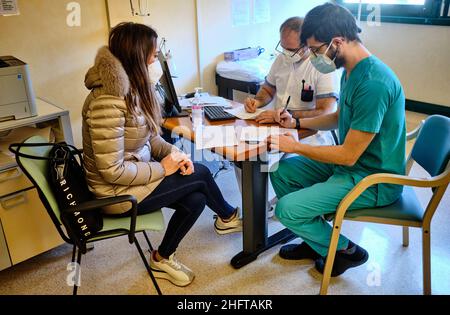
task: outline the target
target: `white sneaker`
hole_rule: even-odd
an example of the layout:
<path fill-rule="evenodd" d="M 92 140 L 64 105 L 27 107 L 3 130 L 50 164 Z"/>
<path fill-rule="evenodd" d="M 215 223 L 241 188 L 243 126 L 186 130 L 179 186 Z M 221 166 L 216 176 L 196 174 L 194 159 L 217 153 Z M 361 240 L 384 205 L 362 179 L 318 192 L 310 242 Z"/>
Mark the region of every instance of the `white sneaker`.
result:
<path fill-rule="evenodd" d="M 277 219 L 275 215 L 275 209 L 278 201 L 277 197 L 274 197 L 273 199 L 268 202 L 268 219 L 273 218 L 275 220 Z"/>
<path fill-rule="evenodd" d="M 155 278 L 164 279 L 168 280 L 177 286 L 182 287 L 188 286 L 193 281 L 195 276 L 193 272 L 187 267 L 181 263 L 175 258 L 175 254 L 172 254 L 168 259 L 164 259 L 158 262 L 153 257 L 153 252 L 150 258 L 150 266 Z"/>
<path fill-rule="evenodd" d="M 240 210 L 239 212 L 239 208 L 237 208 L 235 213 L 234 214 L 232 219 L 228 222 L 223 221 L 220 217 L 216 216 L 214 216 L 215 220 L 214 227 L 216 232 L 220 235 L 230 234 L 232 233 L 241 232 L 242 230 L 242 221 L 239 216 Z"/>
<path fill-rule="evenodd" d="M 268 211 L 267 218 L 268 216 L 268 219 L 276 217 L 275 216 L 275 206 L 271 206 Z"/>

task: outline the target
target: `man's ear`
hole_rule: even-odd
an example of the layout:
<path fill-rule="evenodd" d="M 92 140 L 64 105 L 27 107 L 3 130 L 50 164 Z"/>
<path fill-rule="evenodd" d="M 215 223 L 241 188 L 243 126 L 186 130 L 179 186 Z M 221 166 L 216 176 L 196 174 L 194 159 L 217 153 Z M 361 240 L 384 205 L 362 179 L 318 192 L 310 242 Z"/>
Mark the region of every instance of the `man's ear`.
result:
<path fill-rule="evenodd" d="M 338 48 L 342 48 L 342 45 L 346 42 L 345 38 L 341 37 L 337 37 L 333 39 L 333 41 L 334 45 Z"/>

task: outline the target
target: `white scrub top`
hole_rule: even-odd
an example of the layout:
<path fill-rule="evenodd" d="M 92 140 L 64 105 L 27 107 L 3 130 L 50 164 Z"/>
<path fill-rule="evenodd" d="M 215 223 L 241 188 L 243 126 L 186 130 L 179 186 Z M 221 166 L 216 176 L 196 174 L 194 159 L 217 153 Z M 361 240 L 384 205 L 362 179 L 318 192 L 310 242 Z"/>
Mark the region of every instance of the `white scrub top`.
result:
<path fill-rule="evenodd" d="M 340 83 L 339 73 L 335 72 L 328 74 L 323 74 L 317 71 L 311 62 L 309 58 L 294 64 L 288 61 L 284 55 L 280 54 L 276 59 L 266 79 L 266 84 L 276 89 L 275 106 L 276 109 L 283 108 L 290 95 L 291 99 L 288 108 L 290 110 L 314 110 L 316 107 L 316 99 L 334 97 L 339 99 Z M 314 92 L 314 96 L 312 102 L 305 102 L 301 100 L 301 95 L 303 87 L 302 80 L 305 80 L 305 86 L 307 90 L 309 85 Z"/>

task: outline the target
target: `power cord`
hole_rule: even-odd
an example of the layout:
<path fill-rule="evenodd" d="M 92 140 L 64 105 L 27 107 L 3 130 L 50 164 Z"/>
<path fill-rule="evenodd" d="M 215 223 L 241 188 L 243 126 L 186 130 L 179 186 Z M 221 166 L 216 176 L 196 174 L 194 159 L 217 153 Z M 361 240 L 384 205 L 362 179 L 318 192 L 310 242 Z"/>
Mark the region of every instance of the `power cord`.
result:
<path fill-rule="evenodd" d="M 224 171 L 228 172 L 228 171 L 232 170 L 232 166 L 234 165 L 230 162 L 226 160 L 222 160 L 224 161 L 220 161 L 221 166 L 217 172 L 215 174 L 214 172 L 213 178 L 216 179 L 220 176 L 218 175 L 224 174 Z"/>

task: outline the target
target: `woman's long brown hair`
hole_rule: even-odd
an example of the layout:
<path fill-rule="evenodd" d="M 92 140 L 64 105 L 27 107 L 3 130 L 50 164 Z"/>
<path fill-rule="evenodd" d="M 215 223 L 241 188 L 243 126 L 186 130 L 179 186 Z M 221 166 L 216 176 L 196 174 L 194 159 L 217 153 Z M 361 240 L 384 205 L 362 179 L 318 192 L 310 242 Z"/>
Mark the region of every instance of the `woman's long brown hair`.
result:
<path fill-rule="evenodd" d="M 151 130 L 157 133 L 160 131 L 161 115 L 161 109 L 155 95 L 155 88 L 150 82 L 147 63 L 150 55 L 155 53 L 157 44 L 158 35 L 155 30 L 145 25 L 128 22 L 126 23 L 121 23 L 111 30 L 109 38 L 109 47 L 111 52 L 122 64 L 129 78 L 130 84 L 130 91 L 125 98 L 128 110 L 135 116 L 143 113 Z"/>

